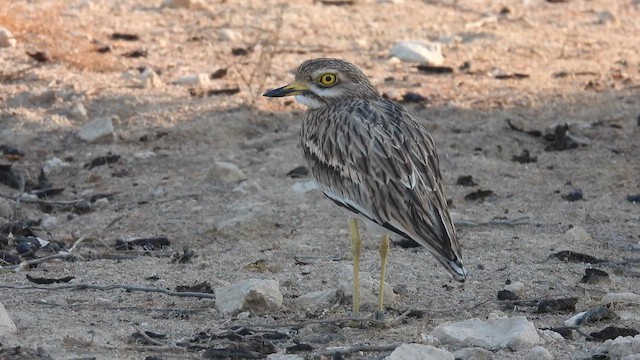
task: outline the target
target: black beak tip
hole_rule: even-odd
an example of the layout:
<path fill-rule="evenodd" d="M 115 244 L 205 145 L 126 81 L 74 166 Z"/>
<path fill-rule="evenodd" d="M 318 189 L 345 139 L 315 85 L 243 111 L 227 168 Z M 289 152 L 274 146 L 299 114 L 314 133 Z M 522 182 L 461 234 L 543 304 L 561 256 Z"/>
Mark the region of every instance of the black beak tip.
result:
<path fill-rule="evenodd" d="M 284 93 L 281 88 L 276 88 L 278 89 L 273 89 L 268 91 L 263 94 L 264 97 L 281 97 L 285 94 Z"/>

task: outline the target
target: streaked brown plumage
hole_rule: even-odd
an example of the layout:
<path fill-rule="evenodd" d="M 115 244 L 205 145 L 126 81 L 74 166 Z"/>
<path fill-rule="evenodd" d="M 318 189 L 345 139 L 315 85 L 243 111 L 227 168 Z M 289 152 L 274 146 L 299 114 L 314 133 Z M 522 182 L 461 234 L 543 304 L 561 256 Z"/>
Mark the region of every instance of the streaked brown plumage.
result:
<path fill-rule="evenodd" d="M 297 69 L 294 83 L 268 92 L 264 96 L 276 97 L 294 95 L 299 102 L 309 107 L 302 125 L 301 146 L 311 172 L 325 194 L 337 204 L 365 218 L 391 232 L 411 239 L 426 247 L 457 281 L 464 281 L 466 277 L 456 232 L 448 211 L 434 140 L 416 117 L 399 104 L 382 97 L 369 80 L 356 66 L 342 60 L 321 58 L 306 61 Z"/>

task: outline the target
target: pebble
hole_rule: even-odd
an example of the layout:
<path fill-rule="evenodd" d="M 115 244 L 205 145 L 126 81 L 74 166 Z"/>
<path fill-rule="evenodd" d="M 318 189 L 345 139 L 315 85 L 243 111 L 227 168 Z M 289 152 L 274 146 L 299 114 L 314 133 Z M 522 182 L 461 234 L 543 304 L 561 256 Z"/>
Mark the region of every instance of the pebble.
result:
<path fill-rule="evenodd" d="M 338 298 L 338 293 L 336 289 L 332 289 L 330 290 L 318 291 L 305 294 L 297 298 L 295 301 L 297 304 L 306 310 L 314 310 L 319 309 L 328 308 L 335 304 Z"/>
<path fill-rule="evenodd" d="M 228 314 L 238 313 L 244 311 L 261 312 L 278 310 L 282 305 L 283 301 L 283 297 L 280 291 L 278 282 L 274 280 L 252 279 L 247 279 L 237 283 L 215 289 L 216 299 L 216 307 L 221 313 Z"/>
<path fill-rule="evenodd" d="M 15 324 L 7 312 L 5 308 L 0 301 L 0 338 L 1 338 L 14 333 L 18 331 Z"/>
<path fill-rule="evenodd" d="M 391 55 L 396 57 L 405 62 L 416 62 L 436 66 L 442 65 L 444 62 L 444 58 L 441 51 L 441 44 L 437 43 L 414 41 L 403 41 L 395 44 L 391 50 Z"/>
<path fill-rule="evenodd" d="M 379 287 L 379 280 L 372 277 L 371 273 L 362 271 L 359 273 L 360 297 L 360 302 L 362 307 L 377 308 Z M 340 279 L 342 279 L 339 284 L 337 290 L 341 302 L 351 304 L 353 295 L 353 269 L 352 265 L 345 265 L 339 269 Z M 387 306 L 391 306 L 396 300 L 397 296 L 389 284 L 385 282 L 384 289 L 384 296 L 383 303 Z"/>
<path fill-rule="evenodd" d="M 425 345 L 412 343 L 410 344 L 403 344 L 398 347 L 388 356 L 384 359 L 391 360 L 413 360 L 417 359 L 426 360 L 454 360 L 455 358 L 454 354 L 448 351 L 429 345 Z"/>
<path fill-rule="evenodd" d="M 443 343 L 449 343 L 466 347 L 477 346 L 489 349 L 508 347 L 513 349 L 524 348 L 539 344 L 541 340 L 533 323 L 528 321 L 525 316 L 510 317 L 500 317 L 495 314 L 490 314 L 487 320 L 474 319 L 453 323 L 440 325 L 433 330 L 432 334 L 438 338 Z"/>
<path fill-rule="evenodd" d="M 207 178 L 211 181 L 215 183 L 224 184 L 234 184 L 238 183 L 247 179 L 247 176 L 235 165 L 230 163 L 222 162 L 216 162 L 213 167 L 209 170 Z"/>
<path fill-rule="evenodd" d="M 69 163 L 65 162 L 60 159 L 56 157 L 53 157 L 45 162 L 42 168 L 43 173 L 48 176 L 60 169 L 65 167 L 69 167 L 70 165 Z"/>
<path fill-rule="evenodd" d="M 0 27 L 0 48 L 16 47 L 17 41 L 11 32 L 7 29 L 3 27 Z"/>
<path fill-rule="evenodd" d="M 564 235 L 564 240 L 570 242 L 578 242 L 583 243 L 592 242 L 593 238 L 582 228 L 576 226 L 567 231 Z"/>
<path fill-rule="evenodd" d="M 87 118 L 88 114 L 87 110 L 84 105 L 80 102 L 76 102 L 69 111 L 68 114 L 71 118 L 78 120 L 82 120 Z"/>
<path fill-rule="evenodd" d="M 231 191 L 233 193 L 240 196 L 244 196 L 248 194 L 254 194 L 259 193 L 263 191 L 262 187 L 256 182 L 254 181 L 243 181 Z"/>
<path fill-rule="evenodd" d="M 109 204 L 109 199 L 105 197 L 97 199 L 94 203 L 94 207 L 97 209 L 102 209 L 106 208 Z"/>
<path fill-rule="evenodd" d="M 604 304 L 614 303 L 621 302 L 640 303 L 640 295 L 629 292 L 624 293 L 608 293 L 604 295 L 601 299 L 601 303 Z"/>
<path fill-rule="evenodd" d="M 541 346 L 536 346 L 532 348 L 531 348 L 528 353 L 526 359 L 529 360 L 553 360 L 554 358 L 550 352 L 545 348 Z"/>
<path fill-rule="evenodd" d="M 482 348 L 476 347 L 470 347 L 468 348 L 464 348 L 454 352 L 455 359 L 466 360 L 492 360 L 494 354 L 489 351 Z"/>
<path fill-rule="evenodd" d="M 36 89 L 31 92 L 27 95 L 28 101 L 34 105 L 49 105 L 56 101 L 58 97 L 55 91 L 51 89 L 47 88 L 39 88 L 41 89 Z"/>
<path fill-rule="evenodd" d="M 203 88 L 208 86 L 210 83 L 210 78 L 209 74 L 203 73 L 198 74 L 186 76 L 176 79 L 173 84 L 180 85 L 191 86 L 195 86 Z"/>
<path fill-rule="evenodd" d="M 523 293 L 525 287 L 523 283 L 518 281 L 516 281 L 504 286 L 504 290 L 510 291 L 519 296 Z"/>
<path fill-rule="evenodd" d="M 271 354 L 267 356 L 267 360 L 304 360 L 303 358 L 297 355 L 293 354 Z"/>
<path fill-rule="evenodd" d="M 235 41 L 239 39 L 239 36 L 237 32 L 231 29 L 227 28 L 222 28 L 218 30 L 218 37 L 220 41 Z"/>
<path fill-rule="evenodd" d="M 163 81 L 159 76 L 152 68 L 146 67 L 140 75 L 140 79 L 142 83 L 142 87 L 147 88 L 157 88 L 163 86 Z"/>
<path fill-rule="evenodd" d="M 562 343 L 566 340 L 565 339 L 561 334 L 555 331 L 551 330 L 538 330 L 538 333 L 540 337 L 543 344 L 549 345 L 558 343 Z"/>
<path fill-rule="evenodd" d="M 291 186 L 291 190 L 295 193 L 302 194 L 315 190 L 318 186 L 316 182 L 312 180 L 307 181 L 297 182 Z"/>
<path fill-rule="evenodd" d="M 57 217 L 51 216 L 46 216 L 41 222 L 41 226 L 44 230 L 49 231 L 53 230 L 57 225 L 58 221 Z"/>
<path fill-rule="evenodd" d="M 13 208 L 9 202 L 9 201 L 3 198 L 0 198 L 0 218 L 11 219 L 13 218 L 14 214 Z"/>
<path fill-rule="evenodd" d="M 112 141 L 115 137 L 113 122 L 113 117 L 108 116 L 106 117 L 100 117 L 93 120 L 83 125 L 78 133 L 78 137 L 83 141 L 90 143 L 94 143 L 99 142 L 104 140 L 108 141 Z"/>

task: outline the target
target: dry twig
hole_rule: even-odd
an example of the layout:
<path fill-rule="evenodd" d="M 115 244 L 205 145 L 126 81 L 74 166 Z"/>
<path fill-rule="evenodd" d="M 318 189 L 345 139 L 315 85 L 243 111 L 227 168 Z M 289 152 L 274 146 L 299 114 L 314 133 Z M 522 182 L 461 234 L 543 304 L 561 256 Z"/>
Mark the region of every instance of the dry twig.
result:
<path fill-rule="evenodd" d="M 215 294 L 195 292 L 178 292 L 160 288 L 146 287 L 127 285 L 113 285 L 105 286 L 90 284 L 68 284 L 50 287 L 27 285 L 14 285 L 0 284 L 0 288 L 20 290 L 64 290 L 68 289 L 77 290 L 96 290 L 107 291 L 109 290 L 120 289 L 128 291 L 133 291 L 157 293 L 161 293 L 169 296 L 182 297 L 190 297 L 215 299 Z"/>

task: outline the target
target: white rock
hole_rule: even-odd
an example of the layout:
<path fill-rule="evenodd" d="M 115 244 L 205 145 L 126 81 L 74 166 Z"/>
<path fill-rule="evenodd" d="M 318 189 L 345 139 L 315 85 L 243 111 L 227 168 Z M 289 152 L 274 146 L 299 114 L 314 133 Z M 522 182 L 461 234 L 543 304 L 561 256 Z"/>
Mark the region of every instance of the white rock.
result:
<path fill-rule="evenodd" d="M 248 311 L 243 311 L 236 315 L 236 318 L 239 320 L 245 320 L 250 318 L 251 313 Z"/>
<path fill-rule="evenodd" d="M 221 312 L 225 314 L 237 313 L 243 311 L 255 311 L 257 312 L 278 310 L 282 305 L 283 301 L 283 297 L 280 292 L 278 282 L 274 280 L 252 279 L 248 279 L 234 284 L 215 289 L 216 301 L 216 308 Z"/>
<path fill-rule="evenodd" d="M 304 360 L 303 358 L 297 355 L 293 354 L 271 354 L 267 356 L 267 360 Z"/>
<path fill-rule="evenodd" d="M 0 218 L 11 219 L 13 218 L 14 214 L 13 208 L 9 202 L 9 201 L 3 198 L 0 198 Z"/>
<path fill-rule="evenodd" d="M 77 120 L 81 120 L 86 118 L 88 114 L 88 113 L 85 107 L 81 102 L 78 102 L 73 105 L 73 107 L 69 110 L 68 115 L 72 118 Z"/>
<path fill-rule="evenodd" d="M 504 290 L 510 291 L 517 295 L 522 295 L 523 291 L 525 287 L 523 283 L 518 281 L 516 281 L 504 286 Z"/>
<path fill-rule="evenodd" d="M 291 190 L 296 193 L 302 194 L 315 190 L 318 186 L 316 182 L 317 181 L 310 180 L 309 181 L 305 181 L 297 182 L 291 186 Z"/>
<path fill-rule="evenodd" d="M 198 74 L 186 76 L 176 79 L 173 84 L 180 85 L 190 86 L 205 87 L 210 84 L 210 78 L 209 74 L 203 73 Z"/>
<path fill-rule="evenodd" d="M 94 204 L 93 204 L 96 209 L 103 209 L 107 207 L 109 203 L 109 202 L 108 198 L 104 197 L 103 197 L 96 200 L 95 200 Z"/>
<path fill-rule="evenodd" d="M 579 227 L 576 226 L 567 231 L 564 235 L 564 239 L 569 242 L 588 243 L 593 241 L 593 239 L 583 228 Z"/>
<path fill-rule="evenodd" d="M 526 359 L 529 360 L 553 360 L 554 358 L 550 352 L 545 348 L 541 346 L 536 346 L 532 348 L 531 348 L 527 355 Z"/>
<path fill-rule="evenodd" d="M 140 75 L 140 79 L 142 84 L 142 87 L 147 88 L 157 88 L 162 86 L 163 82 L 156 72 L 152 68 L 146 67 Z"/>
<path fill-rule="evenodd" d="M 433 330 L 432 334 L 439 338 L 442 343 L 449 343 L 461 346 L 477 346 L 489 349 L 506 347 L 513 348 L 527 348 L 536 345 L 540 343 L 540 338 L 533 323 L 528 321 L 524 316 L 520 316 L 511 318 L 507 317 L 500 317 L 495 314 L 490 314 L 488 320 L 472 319 L 460 322 L 440 325 Z"/>
<path fill-rule="evenodd" d="M 1 302 L 0 303 L 0 338 L 1 338 L 14 333 L 18 331 L 15 324 L 12 320 Z"/>
<path fill-rule="evenodd" d="M 148 159 L 153 157 L 157 154 L 156 153 L 150 150 L 146 150 L 142 151 L 134 153 L 134 157 L 141 160 Z"/>
<path fill-rule="evenodd" d="M 319 291 L 308 293 L 301 296 L 294 301 L 300 306 L 306 310 L 313 310 L 317 309 L 328 308 L 336 302 L 338 294 L 336 289 L 330 289 L 332 290 Z"/>
<path fill-rule="evenodd" d="M 493 354 L 489 351 L 482 348 L 476 347 L 471 347 L 469 348 L 464 348 L 454 352 L 455 359 L 466 360 L 493 360 Z"/>
<path fill-rule="evenodd" d="M 360 289 L 359 293 L 361 306 L 372 307 L 377 307 L 380 280 L 372 277 L 371 273 L 362 271 L 359 274 L 359 285 Z M 353 294 L 353 269 L 352 265 L 344 265 L 339 270 L 340 279 L 342 279 L 338 285 L 337 289 L 338 295 L 342 302 L 349 304 L 352 302 Z M 393 304 L 397 297 L 392 288 L 389 284 L 385 282 L 383 303 L 388 306 Z"/>
<path fill-rule="evenodd" d="M 218 30 L 218 36 L 221 41 L 234 41 L 238 40 L 239 36 L 238 33 L 231 29 L 227 28 L 222 28 Z"/>
<path fill-rule="evenodd" d="M 78 137 L 82 140 L 89 143 L 93 143 L 98 142 L 104 140 L 113 140 L 115 136 L 114 132 L 113 121 L 113 117 L 99 117 L 87 123 L 82 127 L 78 133 Z"/>
<path fill-rule="evenodd" d="M 636 335 L 635 337 L 619 337 L 615 339 L 611 340 L 607 340 L 601 345 L 596 349 L 595 354 L 608 354 L 609 358 L 614 359 L 622 359 L 636 354 L 640 354 L 640 335 Z"/>
<path fill-rule="evenodd" d="M 16 47 L 17 41 L 11 32 L 7 29 L 3 27 L 0 27 L 0 48 Z"/>
<path fill-rule="evenodd" d="M 57 217 L 51 216 L 46 216 L 41 222 L 41 226 L 44 230 L 49 231 L 53 230 L 57 225 L 58 221 Z"/>
<path fill-rule="evenodd" d="M 391 55 L 396 57 L 405 62 L 417 62 L 436 66 L 444 64 L 444 58 L 441 51 L 441 44 L 437 43 L 414 41 L 403 41 L 395 44 L 391 50 Z"/>
<path fill-rule="evenodd" d="M 53 158 L 48 160 L 43 164 L 42 171 L 48 176 L 60 169 L 65 167 L 69 167 L 70 165 L 69 163 L 65 162 L 60 159 L 56 157 Z"/>
<path fill-rule="evenodd" d="M 549 345 L 561 343 L 564 343 L 565 339 L 562 335 L 554 331 L 550 330 L 538 330 L 538 333 L 540 337 L 542 344 Z"/>
<path fill-rule="evenodd" d="M 216 183 L 229 184 L 234 184 L 238 183 L 247 179 L 247 176 L 235 165 L 230 163 L 222 162 L 216 162 L 213 167 L 209 170 L 208 179 Z"/>
<path fill-rule="evenodd" d="M 410 344 L 403 344 L 397 348 L 388 356 L 384 359 L 391 360 L 414 360 L 418 359 L 425 360 L 455 360 L 454 354 L 442 349 L 429 345 L 425 345 L 412 343 Z"/>
<path fill-rule="evenodd" d="M 614 303 L 621 302 L 635 303 L 640 304 L 640 295 L 634 293 L 629 292 L 625 293 L 608 293 L 604 295 L 601 299 L 601 303 L 604 304 Z"/>
<path fill-rule="evenodd" d="M 576 326 L 580 323 L 587 311 L 583 311 L 581 312 L 580 312 L 568 319 L 564 321 L 564 325 L 567 326 Z"/>

